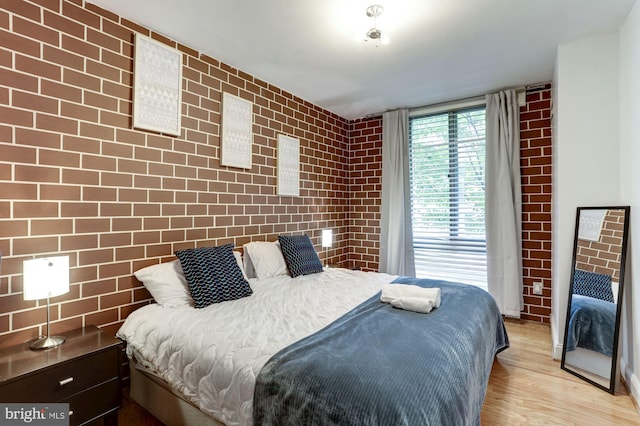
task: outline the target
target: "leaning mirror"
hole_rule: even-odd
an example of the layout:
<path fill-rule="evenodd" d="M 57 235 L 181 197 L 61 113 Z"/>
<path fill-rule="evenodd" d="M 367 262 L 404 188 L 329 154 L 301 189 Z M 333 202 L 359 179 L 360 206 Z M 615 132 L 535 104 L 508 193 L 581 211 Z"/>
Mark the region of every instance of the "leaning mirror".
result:
<path fill-rule="evenodd" d="M 620 207 L 582 207 L 577 209 L 573 255 L 565 332 L 561 368 L 613 394 L 615 393 L 619 330 L 623 291 L 624 271 L 629 223 L 629 206 Z"/>

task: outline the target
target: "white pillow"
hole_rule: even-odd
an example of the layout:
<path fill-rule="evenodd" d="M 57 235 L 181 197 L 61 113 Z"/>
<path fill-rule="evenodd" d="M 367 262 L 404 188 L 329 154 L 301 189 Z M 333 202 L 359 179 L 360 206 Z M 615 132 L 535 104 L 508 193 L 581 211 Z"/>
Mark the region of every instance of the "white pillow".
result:
<path fill-rule="evenodd" d="M 249 262 L 252 266 L 256 278 L 261 279 L 282 275 L 287 275 L 288 273 L 286 264 L 278 242 L 252 242 L 244 245 L 244 257 L 248 258 L 245 262 L 245 268 Z M 250 277 L 252 276 L 248 273 Z"/>
<path fill-rule="evenodd" d="M 165 307 L 171 307 L 187 305 L 193 306 L 193 301 L 181 266 L 179 260 L 149 266 L 135 272 L 134 275 L 138 280 L 142 282 L 158 304 Z"/>
<path fill-rule="evenodd" d="M 248 281 L 248 277 L 246 271 L 245 273 L 245 268 L 243 264 L 243 260 L 242 255 L 239 251 L 234 250 L 233 253 L 235 258 L 244 278 L 244 279 Z"/>

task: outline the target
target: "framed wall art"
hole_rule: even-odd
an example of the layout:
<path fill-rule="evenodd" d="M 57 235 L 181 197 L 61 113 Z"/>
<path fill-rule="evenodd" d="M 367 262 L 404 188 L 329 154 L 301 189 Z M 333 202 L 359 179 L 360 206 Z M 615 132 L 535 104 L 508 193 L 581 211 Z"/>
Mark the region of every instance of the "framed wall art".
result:
<path fill-rule="evenodd" d="M 280 134 L 278 137 L 277 160 L 277 194 L 283 196 L 299 196 L 300 160 L 300 148 L 299 139 Z"/>
<path fill-rule="evenodd" d="M 252 167 L 252 143 L 253 135 L 252 131 L 253 121 L 253 103 L 229 93 L 224 92 L 222 100 L 221 159 L 221 164 L 227 166 L 249 169 Z"/>
<path fill-rule="evenodd" d="M 579 232 L 578 238 L 583 240 L 599 242 L 602 228 L 607 211 L 606 209 L 586 209 L 581 212 L 579 220 Z"/>
<path fill-rule="evenodd" d="M 133 105 L 133 127 L 148 130 L 179 136 L 181 132 L 181 95 L 182 73 L 182 53 L 155 40 L 136 33 L 134 51 L 134 82 Z"/>

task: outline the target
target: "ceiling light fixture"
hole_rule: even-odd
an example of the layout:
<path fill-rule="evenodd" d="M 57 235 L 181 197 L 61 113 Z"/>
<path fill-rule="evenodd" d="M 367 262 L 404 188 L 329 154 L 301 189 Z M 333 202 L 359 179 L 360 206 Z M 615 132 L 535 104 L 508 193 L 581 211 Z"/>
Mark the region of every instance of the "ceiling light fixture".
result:
<path fill-rule="evenodd" d="M 368 42 L 372 42 L 377 47 L 388 44 L 389 40 L 387 37 L 383 37 L 382 30 L 377 27 L 377 17 L 381 15 L 384 10 L 383 6 L 379 5 L 372 5 L 366 8 L 366 15 L 371 18 L 373 18 L 373 27 L 368 30 L 366 34 L 365 41 Z"/>

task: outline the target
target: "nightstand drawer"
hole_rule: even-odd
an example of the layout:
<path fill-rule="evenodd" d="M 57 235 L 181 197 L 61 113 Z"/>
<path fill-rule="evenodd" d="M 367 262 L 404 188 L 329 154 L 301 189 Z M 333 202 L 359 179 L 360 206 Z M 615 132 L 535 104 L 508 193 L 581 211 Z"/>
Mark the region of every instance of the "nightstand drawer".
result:
<path fill-rule="evenodd" d="M 5 384 L 0 387 L 0 393 L 4 402 L 64 402 L 72 395 L 86 389 L 103 383 L 111 379 L 119 377 L 119 347 L 113 347 L 106 350 L 75 359 L 69 362 L 65 362 Z"/>
<path fill-rule="evenodd" d="M 70 405 L 69 408 L 72 413 L 69 418 L 71 425 L 80 425 L 118 409 L 121 405 L 121 399 L 118 378 L 115 378 L 110 381 L 89 389 L 74 396 L 68 400 Z"/>

